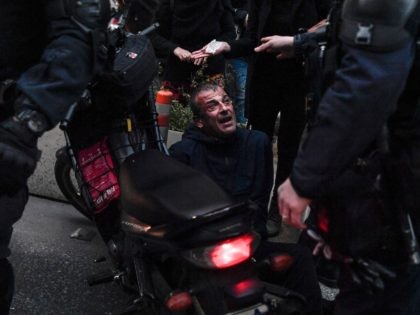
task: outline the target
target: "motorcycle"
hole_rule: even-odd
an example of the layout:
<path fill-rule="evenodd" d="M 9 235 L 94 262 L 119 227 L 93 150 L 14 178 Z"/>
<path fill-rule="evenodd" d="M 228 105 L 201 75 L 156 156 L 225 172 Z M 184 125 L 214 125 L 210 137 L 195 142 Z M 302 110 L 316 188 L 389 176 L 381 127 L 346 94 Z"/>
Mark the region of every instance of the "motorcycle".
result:
<path fill-rule="evenodd" d="M 253 204 L 249 202 L 236 202 L 208 177 L 170 157 L 159 130 L 153 94 L 143 86 L 139 88 L 138 82 L 151 82 L 151 74 L 145 81 L 146 71 L 132 70 L 126 62 L 136 60 L 138 56 L 144 56 L 148 66 L 153 60 L 150 44 L 144 34 L 127 36 L 136 46 L 126 46 L 117 52 L 113 73 L 104 76 L 91 85 L 79 101 L 72 105 L 60 126 L 66 139 L 66 146 L 58 151 L 55 172 L 57 183 L 62 192 L 81 213 L 95 222 L 107 245 L 115 268 L 109 273 L 96 275 L 88 279 L 91 285 L 115 280 L 133 297 L 124 314 L 237 314 L 304 314 L 305 301 L 301 295 L 261 278 L 261 273 L 284 271 L 291 263 L 283 254 L 272 253 L 269 257 L 258 258 L 254 256 L 260 242 L 260 236 L 253 230 L 252 223 Z M 120 89 L 121 80 L 114 79 L 123 73 L 125 81 L 135 93 L 128 93 L 125 88 L 120 97 L 117 101 L 111 92 L 116 85 Z M 103 232 L 105 225 L 112 225 L 112 233 Z M 122 100 L 124 104 L 116 108 L 114 102 Z M 105 221 L 97 219 L 107 213 Z"/>

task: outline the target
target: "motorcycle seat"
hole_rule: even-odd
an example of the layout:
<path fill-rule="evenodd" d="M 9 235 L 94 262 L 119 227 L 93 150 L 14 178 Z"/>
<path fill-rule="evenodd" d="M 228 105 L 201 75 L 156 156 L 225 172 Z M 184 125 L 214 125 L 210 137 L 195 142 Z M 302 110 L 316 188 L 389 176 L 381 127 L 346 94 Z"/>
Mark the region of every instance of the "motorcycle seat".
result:
<path fill-rule="evenodd" d="M 156 150 L 147 150 L 134 153 L 128 157 L 121 166 L 119 174 L 119 180 L 121 192 L 121 204 L 125 212 L 136 219 L 151 226 L 163 225 L 171 222 L 194 219 L 215 210 L 225 208 L 235 204 L 234 200 L 208 176 Z"/>

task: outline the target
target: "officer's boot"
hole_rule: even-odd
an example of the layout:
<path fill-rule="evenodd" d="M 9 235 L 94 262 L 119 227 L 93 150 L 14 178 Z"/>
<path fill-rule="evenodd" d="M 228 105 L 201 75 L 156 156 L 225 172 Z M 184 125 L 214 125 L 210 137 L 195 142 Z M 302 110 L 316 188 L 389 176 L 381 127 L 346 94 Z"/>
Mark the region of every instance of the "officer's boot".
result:
<path fill-rule="evenodd" d="M 10 305 L 12 300 L 14 289 L 14 278 L 13 269 L 9 261 L 5 258 L 1 258 L 0 261 L 0 314 L 5 315 L 9 314 Z"/>

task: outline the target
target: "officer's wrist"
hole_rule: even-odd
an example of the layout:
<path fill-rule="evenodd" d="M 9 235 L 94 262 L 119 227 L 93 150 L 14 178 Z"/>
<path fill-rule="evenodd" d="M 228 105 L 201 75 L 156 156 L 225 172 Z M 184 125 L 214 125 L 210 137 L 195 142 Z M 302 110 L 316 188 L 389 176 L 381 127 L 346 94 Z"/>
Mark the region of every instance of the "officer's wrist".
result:
<path fill-rule="evenodd" d="M 14 120 L 21 123 L 32 133 L 37 136 L 40 136 L 51 127 L 50 126 L 48 119 L 30 99 L 23 95 L 16 100 L 15 105 L 15 111 Z"/>
<path fill-rule="evenodd" d="M 293 41 L 295 56 L 298 57 L 304 57 L 309 53 L 315 49 L 319 44 L 321 42 L 324 40 L 325 34 L 322 32 L 307 32 L 305 33 L 301 33 L 297 34 L 293 37 Z"/>
<path fill-rule="evenodd" d="M 305 54 L 305 37 L 301 33 L 297 34 L 293 37 L 293 45 L 295 57 L 303 57 Z"/>
<path fill-rule="evenodd" d="M 23 124 L 30 132 L 39 137 L 40 136 L 48 129 L 48 123 L 46 118 L 45 115 L 37 111 L 29 109 L 25 109 L 15 114 L 14 119 L 19 122 Z"/>

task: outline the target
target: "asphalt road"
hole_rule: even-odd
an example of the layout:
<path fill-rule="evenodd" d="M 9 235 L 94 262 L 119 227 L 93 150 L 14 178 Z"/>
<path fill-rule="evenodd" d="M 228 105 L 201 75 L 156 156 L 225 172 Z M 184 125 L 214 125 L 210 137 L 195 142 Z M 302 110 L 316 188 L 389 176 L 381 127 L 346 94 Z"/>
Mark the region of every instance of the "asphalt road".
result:
<path fill-rule="evenodd" d="M 95 263 L 94 260 L 107 255 L 107 251 L 93 225 L 81 215 L 70 205 L 39 198 L 31 197 L 21 220 L 16 224 L 11 243 L 12 254 L 11 260 L 15 268 L 16 290 L 11 312 L 12 315 L 21 314 L 118 314 L 123 310 L 129 299 L 114 282 L 90 287 L 86 284 L 86 277 L 99 271 L 104 270 L 110 267 L 108 260 L 101 263 Z M 71 234 L 80 227 L 94 231 L 96 234 L 92 241 L 86 241 L 70 238 Z"/>

